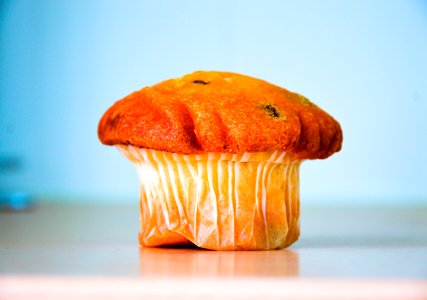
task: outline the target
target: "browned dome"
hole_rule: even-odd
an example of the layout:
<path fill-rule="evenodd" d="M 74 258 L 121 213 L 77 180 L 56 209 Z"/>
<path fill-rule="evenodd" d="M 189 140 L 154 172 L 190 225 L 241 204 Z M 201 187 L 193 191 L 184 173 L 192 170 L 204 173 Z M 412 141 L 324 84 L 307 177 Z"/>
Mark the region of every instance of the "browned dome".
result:
<path fill-rule="evenodd" d="M 273 150 L 283 150 L 300 159 L 308 159 L 325 158 L 340 150 L 343 138 L 341 127 L 335 119 L 304 97 L 259 79 L 228 72 L 210 72 L 198 71 L 180 78 L 167 80 L 151 87 L 146 87 L 127 96 L 110 107 L 99 122 L 98 133 L 100 140 L 106 145 L 128 144 L 143 148 L 153 149 L 184 154 L 190 154 L 210 152 L 225 152 L 229 153 L 258 152 Z"/>

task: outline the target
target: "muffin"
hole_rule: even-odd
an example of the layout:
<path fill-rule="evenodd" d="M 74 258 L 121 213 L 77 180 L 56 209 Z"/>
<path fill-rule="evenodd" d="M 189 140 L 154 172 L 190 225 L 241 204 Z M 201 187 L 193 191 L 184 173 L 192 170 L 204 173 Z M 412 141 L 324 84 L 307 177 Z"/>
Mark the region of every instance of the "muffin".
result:
<path fill-rule="evenodd" d="M 202 248 L 216 250 L 263 250 L 284 248 L 295 242 L 299 236 L 299 168 L 302 161 L 308 159 L 325 159 L 341 149 L 343 136 L 339 123 L 305 97 L 259 79 L 234 73 L 198 71 L 180 78 L 167 80 L 153 86 L 142 88 L 112 105 L 101 118 L 98 129 L 99 140 L 106 145 L 115 145 L 136 166 L 139 177 L 140 191 L 141 230 L 139 236 L 140 245 L 149 247 L 184 244 L 193 244 Z"/>

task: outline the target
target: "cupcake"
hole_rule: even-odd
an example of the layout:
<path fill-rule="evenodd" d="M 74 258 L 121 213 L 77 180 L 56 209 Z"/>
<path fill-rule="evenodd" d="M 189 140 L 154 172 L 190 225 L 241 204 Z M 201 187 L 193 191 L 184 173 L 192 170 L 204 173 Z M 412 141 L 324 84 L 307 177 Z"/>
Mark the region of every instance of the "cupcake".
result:
<path fill-rule="evenodd" d="M 140 244 L 147 247 L 187 244 L 193 244 L 202 248 L 216 250 L 263 250 L 284 248 L 295 242 L 299 236 L 299 168 L 302 161 L 308 159 L 325 159 L 341 149 L 342 133 L 339 123 L 305 97 L 259 79 L 228 72 L 208 72 L 198 71 L 180 78 L 167 80 L 153 86 L 142 88 L 112 105 L 101 118 L 98 129 L 98 136 L 102 143 L 116 146 L 137 168 L 140 186 L 141 230 L 139 236 Z"/>

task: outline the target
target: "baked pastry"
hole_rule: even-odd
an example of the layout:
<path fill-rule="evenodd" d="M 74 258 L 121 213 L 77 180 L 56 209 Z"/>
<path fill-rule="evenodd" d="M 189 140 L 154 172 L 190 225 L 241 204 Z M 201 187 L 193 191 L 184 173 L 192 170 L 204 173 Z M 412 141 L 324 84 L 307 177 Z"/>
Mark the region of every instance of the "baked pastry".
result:
<path fill-rule="evenodd" d="M 117 146 L 122 153 L 136 165 L 140 179 L 141 191 L 140 199 L 141 221 L 140 243 L 144 246 L 159 246 L 191 243 L 203 248 L 218 250 L 255 250 L 284 248 L 296 241 L 299 235 L 299 166 L 304 159 L 323 159 L 340 150 L 343 137 L 339 123 L 305 97 L 258 79 L 229 72 L 208 72 L 198 71 L 180 78 L 167 80 L 151 87 L 146 87 L 127 96 L 110 107 L 99 122 L 98 133 L 101 143 Z"/>

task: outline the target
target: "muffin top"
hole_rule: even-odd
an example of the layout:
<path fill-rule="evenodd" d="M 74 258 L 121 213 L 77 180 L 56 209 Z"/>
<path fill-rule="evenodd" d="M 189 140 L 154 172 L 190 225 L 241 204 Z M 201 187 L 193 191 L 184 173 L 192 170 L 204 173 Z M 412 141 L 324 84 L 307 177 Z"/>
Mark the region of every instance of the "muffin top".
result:
<path fill-rule="evenodd" d="M 143 88 L 118 101 L 108 109 L 101 119 L 98 128 L 98 136 L 102 143 L 109 145 L 120 144 L 184 154 L 196 154 L 210 152 L 241 153 L 246 152 L 262 152 L 282 149 L 297 159 L 323 159 L 340 150 L 343 137 L 341 128 L 338 122 L 328 114 L 303 96 L 259 79 L 234 73 L 198 71 L 180 78 L 167 80 L 153 86 Z"/>

